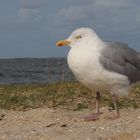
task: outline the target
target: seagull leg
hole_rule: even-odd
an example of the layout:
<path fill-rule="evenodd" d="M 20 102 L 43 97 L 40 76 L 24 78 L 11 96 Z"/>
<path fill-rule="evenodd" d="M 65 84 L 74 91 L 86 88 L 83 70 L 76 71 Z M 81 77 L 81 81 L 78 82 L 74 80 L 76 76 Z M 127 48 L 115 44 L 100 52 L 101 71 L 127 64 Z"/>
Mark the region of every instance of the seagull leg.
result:
<path fill-rule="evenodd" d="M 114 105 L 115 112 L 112 112 L 112 115 L 107 117 L 108 119 L 112 120 L 116 119 L 120 117 L 119 108 L 118 110 L 117 105 L 116 100 L 117 102 L 116 95 L 114 93 L 112 96 L 113 105 Z"/>
<path fill-rule="evenodd" d="M 100 93 L 98 92 L 96 92 L 96 113 L 94 113 L 90 116 L 85 117 L 85 120 L 88 121 L 93 121 L 98 120 L 101 113 L 99 111 L 99 107 L 100 97 Z"/>

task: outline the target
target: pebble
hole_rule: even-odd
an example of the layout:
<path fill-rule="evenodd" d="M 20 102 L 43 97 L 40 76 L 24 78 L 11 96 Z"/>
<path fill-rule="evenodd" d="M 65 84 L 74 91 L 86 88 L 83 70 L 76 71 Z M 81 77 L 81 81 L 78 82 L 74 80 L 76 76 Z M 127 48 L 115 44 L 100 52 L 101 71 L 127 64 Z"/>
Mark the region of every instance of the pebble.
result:
<path fill-rule="evenodd" d="M 118 127 L 120 124 L 121 123 L 117 123 Z"/>
<path fill-rule="evenodd" d="M 60 126 L 62 127 L 67 127 L 68 125 L 67 124 L 63 124 L 63 125 Z"/>
<path fill-rule="evenodd" d="M 104 110 L 107 108 L 103 107 L 100 109 Z"/>
<path fill-rule="evenodd" d="M 3 113 L 1 116 L 0 114 L 0 121 L 2 121 L 5 116 Z"/>
<path fill-rule="evenodd" d="M 116 130 L 117 134 L 118 133 L 122 132 L 120 130 Z"/>
<path fill-rule="evenodd" d="M 97 128 L 93 126 L 93 127 L 90 128 L 95 129 Z"/>
<path fill-rule="evenodd" d="M 90 127 L 95 131 L 96 131 L 96 127 L 92 126 L 94 127 Z"/>
<path fill-rule="evenodd" d="M 51 123 L 46 126 L 46 127 L 50 127 L 56 125 L 55 123 Z"/>
<path fill-rule="evenodd" d="M 6 137 L 6 135 L 4 135 L 3 134 L 2 139 L 5 139 Z"/>
<path fill-rule="evenodd" d="M 98 127 L 102 130 L 106 129 L 103 127 L 102 127 Z"/>
<path fill-rule="evenodd" d="M 61 119 L 59 118 L 55 119 L 58 121 Z"/>
<path fill-rule="evenodd" d="M 74 131 L 70 129 L 67 131 L 72 132 Z"/>

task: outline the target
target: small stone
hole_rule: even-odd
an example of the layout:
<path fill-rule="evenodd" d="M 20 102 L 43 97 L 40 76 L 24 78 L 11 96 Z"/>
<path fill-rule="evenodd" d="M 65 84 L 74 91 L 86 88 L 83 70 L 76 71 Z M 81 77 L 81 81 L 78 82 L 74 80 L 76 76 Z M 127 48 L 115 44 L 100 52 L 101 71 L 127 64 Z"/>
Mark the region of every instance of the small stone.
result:
<path fill-rule="evenodd" d="M 5 116 L 6 115 L 2 114 L 0 116 L 0 121 L 2 121 Z"/>
<path fill-rule="evenodd" d="M 95 131 L 96 131 L 96 127 L 92 126 L 94 127 L 90 127 Z"/>
<path fill-rule="evenodd" d="M 59 118 L 55 119 L 58 121 L 61 119 Z"/>
<path fill-rule="evenodd" d="M 118 133 L 122 132 L 120 130 L 116 130 L 117 134 Z"/>
<path fill-rule="evenodd" d="M 121 123 L 117 123 L 118 127 L 120 124 Z"/>
<path fill-rule="evenodd" d="M 93 126 L 94 127 L 90 127 L 93 129 L 97 128 Z"/>
<path fill-rule="evenodd" d="M 67 124 L 63 124 L 63 125 L 60 126 L 62 127 L 67 127 Z"/>
<path fill-rule="evenodd" d="M 6 135 L 4 135 L 3 134 L 2 139 L 5 139 L 6 137 Z"/>
<path fill-rule="evenodd" d="M 107 108 L 103 107 L 100 109 L 104 110 Z"/>
<path fill-rule="evenodd" d="M 98 127 L 102 130 L 106 129 L 103 127 L 102 127 Z"/>
<path fill-rule="evenodd" d="M 69 132 L 73 132 L 73 130 L 69 129 Z"/>
<path fill-rule="evenodd" d="M 5 117 L 5 114 L 2 114 L 1 116 L 2 118 Z"/>
<path fill-rule="evenodd" d="M 50 127 L 56 125 L 55 123 L 51 123 L 46 126 L 46 127 Z"/>

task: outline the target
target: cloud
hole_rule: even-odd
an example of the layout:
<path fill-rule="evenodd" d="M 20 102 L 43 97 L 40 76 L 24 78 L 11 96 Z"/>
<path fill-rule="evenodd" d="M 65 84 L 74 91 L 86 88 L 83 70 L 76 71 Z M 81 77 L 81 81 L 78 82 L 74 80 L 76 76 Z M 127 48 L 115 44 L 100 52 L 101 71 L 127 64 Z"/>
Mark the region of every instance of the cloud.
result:
<path fill-rule="evenodd" d="M 86 2 L 83 0 L 73 1 L 73 0 L 68 4 L 67 5 L 62 3 L 62 7 L 61 5 L 58 9 L 57 7 L 54 11 L 48 12 L 51 11 L 43 7 L 48 5 L 48 0 L 21 0 L 21 7 L 18 11 L 18 12 L 15 16 L 1 17 L 0 18 L 0 26 L 14 27 L 16 26 L 21 28 L 22 30 L 22 27 L 27 28 L 41 28 L 43 23 L 43 26 L 44 24 L 46 30 L 52 30 L 58 26 L 64 27 L 62 28 L 73 26 L 73 27 L 82 26 L 91 26 L 97 28 L 108 28 L 112 30 L 119 30 L 114 28 L 119 26 L 120 30 L 122 29 L 120 28 L 128 28 L 132 27 L 132 23 L 136 21 L 138 24 L 140 21 L 140 10 L 137 10 L 138 7 L 132 1 L 128 0 L 116 0 L 118 1 L 110 0 L 86 0 Z M 68 28 L 71 29 L 73 28 Z"/>
<path fill-rule="evenodd" d="M 130 2 L 127 0 L 122 0 L 124 1 L 120 0 L 115 1 L 113 0 L 95 0 L 93 4 L 96 6 L 94 7 L 98 7 L 103 8 L 101 7 L 108 8 L 117 8 L 126 7 L 130 5 Z"/>
<path fill-rule="evenodd" d="M 138 8 L 136 14 L 136 22 L 140 23 L 140 8 Z"/>
<path fill-rule="evenodd" d="M 1 48 L 1 56 L 24 56 L 37 56 L 37 54 L 42 57 L 51 56 L 55 56 L 59 54 L 62 56 L 64 56 L 62 52 L 58 53 L 54 46 L 56 41 L 60 39 L 66 38 L 73 30 L 81 26 L 88 26 L 94 29 L 103 39 L 108 40 L 115 40 L 127 42 L 132 46 L 139 46 L 139 39 L 140 33 L 139 29 L 140 25 L 140 9 L 139 7 L 140 1 L 136 0 L 75 0 L 69 0 L 71 1 L 63 0 L 58 1 L 40 0 L 13 0 L 11 6 L 8 2 L 8 0 L 6 0 L 5 5 L 1 2 L 0 15 L 0 22 L 1 38 L 0 36 L 1 47 L 6 48 L 4 54 Z M 45 46 L 51 46 L 50 49 Z M 9 47 L 10 49 L 15 51 L 9 51 Z M 44 48 L 44 50 L 41 49 Z"/>
<path fill-rule="evenodd" d="M 137 11 L 137 7 L 135 2 L 135 5 L 132 1 L 126 0 L 116 0 L 118 1 L 110 0 L 98 0 L 90 1 L 92 0 L 87 0 L 86 3 L 81 3 L 78 5 L 71 5 L 67 7 L 60 9 L 57 13 L 54 20 L 56 24 L 57 25 L 61 26 L 62 25 L 72 25 L 76 24 L 83 25 L 94 25 L 98 28 L 112 28 L 114 31 L 114 27 L 119 27 L 117 26 L 121 25 L 119 29 L 129 27 L 131 21 L 132 24 L 133 20 L 135 23 L 136 18 L 135 14 Z M 137 15 L 137 21 L 138 19 L 139 15 L 138 17 Z M 130 15 L 129 17 L 127 16 Z"/>
<path fill-rule="evenodd" d="M 75 21 L 83 19 L 86 19 L 88 10 L 86 9 L 89 7 L 79 6 L 71 6 L 68 8 L 64 8 L 59 11 L 56 15 L 55 21 L 57 24 L 61 24 L 62 22 L 64 23 L 68 22 Z"/>
<path fill-rule="evenodd" d="M 36 9 L 46 6 L 48 2 L 47 0 L 21 0 L 21 6 L 22 8 L 31 9 Z"/>
<path fill-rule="evenodd" d="M 35 9 L 29 9 L 21 8 L 19 11 L 18 16 L 17 14 L 18 20 L 18 22 L 21 23 L 30 22 L 34 22 L 35 20 L 35 22 L 39 20 L 40 19 L 39 12 L 39 11 Z"/>
<path fill-rule="evenodd" d="M 18 27 L 31 28 L 37 28 L 41 27 L 42 24 L 41 23 L 42 18 L 40 13 L 39 10 L 35 9 L 29 9 L 21 8 L 19 11 L 18 16 L 17 14 L 17 19 L 16 23 Z"/>
<path fill-rule="evenodd" d="M 42 8 L 37 8 L 37 6 L 38 4 L 38 7 L 42 5 L 40 4 L 44 4 L 42 3 L 45 1 L 41 0 L 38 2 L 35 0 L 33 1 L 35 1 L 35 5 L 33 4 L 32 6 L 31 5 L 31 2 L 30 5 L 31 7 L 29 8 L 30 7 L 26 8 L 21 8 L 17 9 L 17 14 L 16 12 L 14 16 L 13 13 L 11 16 L 10 13 L 7 17 L 7 15 L 0 16 L 0 29 L 5 30 L 14 29 L 18 29 L 16 30 L 21 29 L 19 30 L 26 29 L 41 28 L 44 23 L 42 22 L 44 17 L 43 17 L 41 9 Z M 36 5 L 36 9 L 35 7 L 34 8 L 32 7 L 34 5 L 34 7 Z M 32 2 L 31 0 L 28 1 Z"/>
<path fill-rule="evenodd" d="M 0 19 L 0 29 L 2 30 L 9 29 L 7 30 L 14 28 L 15 30 L 15 27 L 16 29 L 15 22 L 17 19 L 17 17 L 15 16 L 1 16 Z"/>
<path fill-rule="evenodd" d="M 40 13 L 41 12 L 35 9 L 27 9 L 21 8 L 16 15 L 12 16 L 0 16 L 0 29 L 2 30 L 17 29 L 17 30 L 20 29 L 20 30 L 25 29 L 41 28 L 42 24 L 43 24 L 42 22 L 42 18 L 43 18 Z"/>
<path fill-rule="evenodd" d="M 123 2 L 119 0 L 118 1 L 110 0 L 95 0 L 91 2 L 90 0 L 89 1 L 89 3 L 87 0 L 87 3 L 82 5 L 83 4 L 78 5 L 74 6 L 76 5 L 71 5 L 71 6 L 60 9 L 56 15 L 56 18 L 57 20 L 62 19 L 65 21 L 67 20 L 70 21 L 70 20 L 72 21 L 82 19 L 84 19 L 90 16 L 91 15 L 95 15 L 96 13 L 97 12 L 106 10 L 104 9 L 112 8 L 108 10 L 111 10 L 115 8 L 127 7 L 129 4 L 130 3 L 125 3 L 126 0 L 123 1 Z"/>

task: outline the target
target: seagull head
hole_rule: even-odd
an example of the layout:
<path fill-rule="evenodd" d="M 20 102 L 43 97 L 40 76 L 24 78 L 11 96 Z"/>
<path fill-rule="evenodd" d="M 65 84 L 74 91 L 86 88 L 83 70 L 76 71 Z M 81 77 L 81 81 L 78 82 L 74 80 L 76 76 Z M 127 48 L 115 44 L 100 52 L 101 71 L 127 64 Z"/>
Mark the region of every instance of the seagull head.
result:
<path fill-rule="evenodd" d="M 86 46 L 91 43 L 94 43 L 100 40 L 96 33 L 94 32 L 95 31 L 89 28 L 79 28 L 75 30 L 74 30 L 70 36 L 66 39 L 58 41 L 56 44 L 56 46 L 71 46 L 69 47 L 79 46 L 81 44 L 85 44 Z"/>

